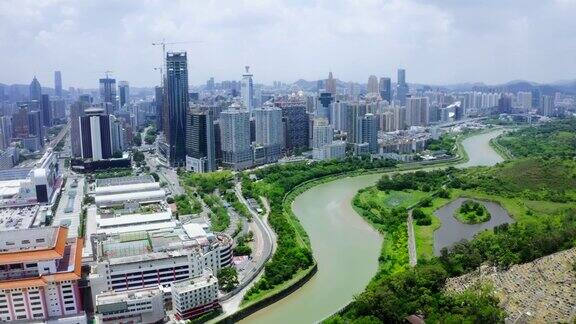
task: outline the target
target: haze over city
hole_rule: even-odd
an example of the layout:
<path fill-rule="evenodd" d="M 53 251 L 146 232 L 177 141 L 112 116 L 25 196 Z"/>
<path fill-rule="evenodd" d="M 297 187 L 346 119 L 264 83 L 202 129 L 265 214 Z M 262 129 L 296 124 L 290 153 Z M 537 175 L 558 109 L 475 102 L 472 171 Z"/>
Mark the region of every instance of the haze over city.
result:
<path fill-rule="evenodd" d="M 576 29 L 576 0 L 531 1 L 230 1 L 30 1 L 4 0 L 0 3 L 0 57 L 1 83 L 29 84 L 31 76 L 36 75 L 43 84 L 52 79 L 53 70 L 61 70 L 65 75 L 65 86 L 95 88 L 102 71 L 112 70 L 116 78 L 129 80 L 133 86 L 153 86 L 159 84 L 159 75 L 153 68 L 161 65 L 161 49 L 150 44 L 165 38 L 168 42 L 197 41 L 201 42 L 169 46 L 168 50 L 186 50 L 189 54 L 190 85 L 202 84 L 211 76 L 219 80 L 237 78 L 243 71 L 243 65 L 251 65 L 256 82 L 267 83 L 277 80 L 290 83 L 299 79 L 316 80 L 326 77 L 327 71 L 332 70 L 337 78 L 345 81 L 364 82 L 369 74 L 393 75 L 398 67 L 409 70 L 409 82 L 438 85 L 465 82 L 483 82 L 487 84 L 498 84 L 518 79 L 540 82 L 550 82 L 573 78 L 573 71 L 576 67 Z"/>
<path fill-rule="evenodd" d="M 240 0 L 236 1 L 110 0 L 0 0 L 0 323 L 64 324 L 161 323 L 327 324 L 576 323 L 576 0 L 523 1 L 391 0 Z"/>

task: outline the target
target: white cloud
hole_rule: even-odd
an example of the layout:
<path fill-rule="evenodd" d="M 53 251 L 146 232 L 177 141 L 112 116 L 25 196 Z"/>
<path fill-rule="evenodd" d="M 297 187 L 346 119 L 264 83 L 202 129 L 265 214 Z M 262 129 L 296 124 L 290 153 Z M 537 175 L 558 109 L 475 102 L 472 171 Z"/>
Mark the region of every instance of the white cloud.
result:
<path fill-rule="evenodd" d="M 135 85 L 154 85 L 159 77 L 153 68 L 160 65 L 161 50 L 150 44 L 165 37 L 167 41 L 201 40 L 205 42 L 174 45 L 169 49 L 189 51 L 190 82 L 197 85 L 213 75 L 217 80 L 238 79 L 245 64 L 251 65 L 257 81 L 311 79 L 324 78 L 330 68 L 338 78 L 365 82 L 369 74 L 394 76 L 396 67 L 407 68 L 409 82 L 448 83 L 464 81 L 502 82 L 520 78 L 545 81 L 574 77 L 570 72 L 575 70 L 576 6 L 573 0 L 557 0 L 553 3 L 537 1 L 487 1 L 345 0 L 291 1 L 287 0 L 173 1 L 150 0 L 112 1 L 97 0 L 75 1 L 1 0 L 0 5 L 0 68 L 3 72 L 1 82 L 19 82 L 28 83 L 34 72 L 47 85 L 52 84 L 52 70 L 62 69 L 65 84 L 96 88 L 98 71 L 114 70 L 116 78 L 129 81 Z"/>

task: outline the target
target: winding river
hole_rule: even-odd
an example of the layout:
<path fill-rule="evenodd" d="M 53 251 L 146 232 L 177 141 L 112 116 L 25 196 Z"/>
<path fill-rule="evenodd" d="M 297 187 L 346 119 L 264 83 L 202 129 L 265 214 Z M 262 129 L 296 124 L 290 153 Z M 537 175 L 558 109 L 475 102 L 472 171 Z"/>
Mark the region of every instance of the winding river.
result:
<path fill-rule="evenodd" d="M 241 321 L 247 323 L 311 323 L 320 321 L 329 316 L 350 302 L 356 294 L 360 293 L 377 271 L 379 253 L 383 238 L 373 229 L 352 209 L 351 200 L 359 189 L 373 185 L 382 175 L 371 174 L 340 179 L 313 187 L 296 198 L 293 204 L 293 211 L 299 219 L 310 238 L 314 256 L 318 264 L 318 272 L 308 283 L 285 298 L 253 314 Z M 503 160 L 489 145 L 489 141 L 500 134 L 499 129 L 491 132 L 479 134 L 466 139 L 462 143 L 469 157 L 469 161 L 461 166 L 492 165 Z"/>

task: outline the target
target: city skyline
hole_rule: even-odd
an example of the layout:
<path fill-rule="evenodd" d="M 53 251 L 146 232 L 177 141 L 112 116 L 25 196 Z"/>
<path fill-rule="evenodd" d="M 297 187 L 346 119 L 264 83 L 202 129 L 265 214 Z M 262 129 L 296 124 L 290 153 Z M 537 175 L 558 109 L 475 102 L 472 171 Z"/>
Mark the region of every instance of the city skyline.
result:
<path fill-rule="evenodd" d="M 62 71 L 64 87 L 94 88 L 106 70 L 114 71 L 111 77 L 129 82 L 136 87 L 158 85 L 159 77 L 154 68 L 161 65 L 162 50 L 150 44 L 164 38 L 168 41 L 202 41 L 167 47 L 171 51 L 186 50 L 189 54 L 190 84 L 202 84 L 211 77 L 222 80 L 239 80 L 246 64 L 252 67 L 255 83 L 293 82 L 299 79 L 313 80 L 323 78 L 331 70 L 337 79 L 364 83 L 369 75 L 393 77 L 397 68 L 404 68 L 409 71 L 408 81 L 436 85 L 470 82 L 498 84 L 517 79 L 544 83 L 573 78 L 571 71 L 575 69 L 574 50 L 570 48 L 575 36 L 570 32 L 576 25 L 570 18 L 576 10 L 576 1 L 558 0 L 546 3 L 509 1 L 498 3 L 498 11 L 492 2 L 469 4 L 411 1 L 372 1 L 360 5 L 345 1 L 335 3 L 323 1 L 301 4 L 267 1 L 249 5 L 232 2 L 225 6 L 208 3 L 90 3 L 74 4 L 37 1 L 15 5 L 9 1 L 0 5 L 4 26 L 0 34 L 0 44 L 9 44 L 18 49 L 18 55 L 3 50 L 0 55 L 4 83 L 28 84 L 35 74 L 44 86 L 53 87 L 54 71 Z M 547 39 L 546 46 L 542 46 L 541 39 Z M 549 60 L 550 53 L 554 53 L 555 59 Z"/>

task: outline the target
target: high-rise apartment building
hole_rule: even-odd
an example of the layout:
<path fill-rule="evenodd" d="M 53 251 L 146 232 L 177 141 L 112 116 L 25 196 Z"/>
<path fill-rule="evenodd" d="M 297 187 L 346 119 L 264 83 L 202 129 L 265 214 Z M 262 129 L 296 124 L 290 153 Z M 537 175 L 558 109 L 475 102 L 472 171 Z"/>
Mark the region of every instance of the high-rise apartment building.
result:
<path fill-rule="evenodd" d="M 251 114 L 254 107 L 254 95 L 253 78 L 252 80 L 253 75 L 249 71 L 249 66 L 245 66 L 245 74 L 243 74 L 241 84 L 241 96 L 244 110 L 245 109 Z"/>
<path fill-rule="evenodd" d="M 284 144 L 284 136 L 282 118 L 282 110 L 279 108 L 271 106 L 267 106 L 262 108 L 254 109 L 253 113 L 255 122 L 255 157 L 258 157 L 258 160 L 263 163 L 269 163 L 277 161 L 281 155 Z"/>
<path fill-rule="evenodd" d="M 63 93 L 62 92 L 62 80 L 61 71 L 55 71 L 54 74 L 55 93 L 55 96 L 59 98 L 62 98 Z"/>
<path fill-rule="evenodd" d="M 392 94 L 391 79 L 387 77 L 381 77 L 380 80 L 379 85 L 380 97 L 384 100 L 388 101 L 388 103 L 391 103 L 392 98 Z"/>
<path fill-rule="evenodd" d="M 356 131 L 357 133 L 355 137 L 356 139 L 356 144 L 362 144 L 367 143 L 369 153 L 378 153 L 378 126 L 376 116 L 371 113 L 368 113 L 363 116 L 358 117 Z"/>
<path fill-rule="evenodd" d="M 549 95 L 544 95 L 542 96 L 541 97 L 541 105 L 540 114 L 543 116 L 552 116 L 554 111 L 554 97 Z"/>
<path fill-rule="evenodd" d="M 11 116 L 0 116 L 0 149 L 3 150 L 7 148 L 10 145 L 12 137 L 12 121 Z"/>
<path fill-rule="evenodd" d="M 231 109 L 221 112 L 219 125 L 220 129 L 221 148 L 223 157 L 222 163 L 235 170 L 241 170 L 252 166 L 253 162 L 253 157 L 250 139 L 250 113 L 243 109 Z"/>
<path fill-rule="evenodd" d="M 216 155 L 215 138 L 214 115 L 213 107 L 205 107 L 192 110 L 187 114 L 186 123 L 186 166 L 187 170 L 200 173 L 207 172 L 211 172 L 216 170 Z"/>
<path fill-rule="evenodd" d="M 166 98 L 167 118 L 169 119 L 164 122 L 167 127 L 164 132 L 169 146 L 169 161 L 171 166 L 181 166 L 185 165 L 186 151 L 186 129 L 185 125 L 186 121 L 186 114 L 188 110 L 188 81 L 187 58 L 186 52 L 168 52 L 166 59 Z"/>
<path fill-rule="evenodd" d="M 119 99 L 119 104 L 120 108 L 122 108 L 128 103 L 129 103 L 130 98 L 129 85 L 128 81 L 119 81 L 118 85 Z"/>
<path fill-rule="evenodd" d="M 312 142 L 311 147 L 314 149 L 321 148 L 326 145 L 332 143 L 333 139 L 333 128 L 325 118 L 317 118 L 313 120 L 312 137 Z"/>
<path fill-rule="evenodd" d="M 427 97 L 419 97 L 413 98 L 411 97 L 406 99 L 406 122 L 407 126 L 424 126 L 428 125 L 429 121 L 429 102 Z"/>

